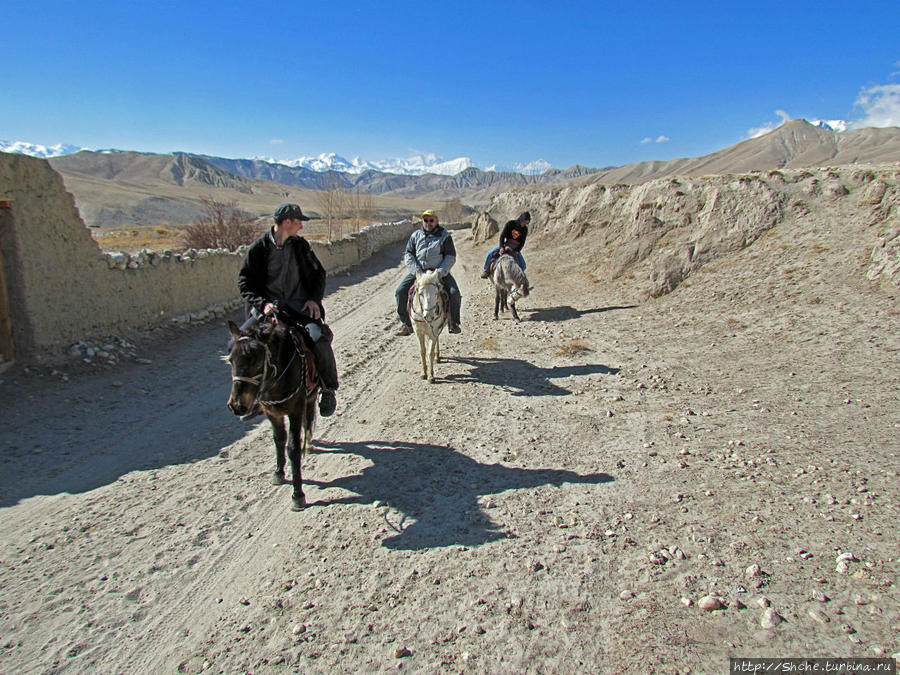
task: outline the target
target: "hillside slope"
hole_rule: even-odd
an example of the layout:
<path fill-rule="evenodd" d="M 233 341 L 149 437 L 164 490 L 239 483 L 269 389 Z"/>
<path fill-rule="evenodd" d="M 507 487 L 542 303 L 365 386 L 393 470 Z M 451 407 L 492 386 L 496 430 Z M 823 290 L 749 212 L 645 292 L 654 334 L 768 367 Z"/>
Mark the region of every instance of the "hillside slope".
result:
<path fill-rule="evenodd" d="M 804 222 L 837 229 L 836 236 L 846 238 L 847 255 L 867 259 L 867 275 L 892 287 L 900 286 L 900 164 L 875 166 L 853 165 L 831 169 L 771 171 L 763 174 L 723 175 L 655 179 L 635 185 L 593 183 L 546 190 L 519 190 L 495 196 L 486 212 L 498 223 L 529 209 L 535 238 L 547 237 L 557 245 L 566 240 L 579 264 L 601 281 L 626 278 L 636 292 L 654 296 L 670 292 L 687 278 L 713 262 L 748 247 L 782 224 Z M 476 237 L 483 241 L 493 233 L 476 227 Z"/>
<path fill-rule="evenodd" d="M 577 165 L 565 170 L 550 170 L 538 175 L 481 171 L 472 167 L 454 176 L 435 175 L 409 176 L 368 171 L 361 174 L 333 172 L 318 173 L 304 168 L 293 168 L 258 160 L 237 160 L 189 154 L 157 155 L 129 152 L 83 152 L 50 160 L 55 169 L 61 172 L 88 226 L 193 222 L 202 211 L 201 196 L 212 196 L 221 201 L 232 202 L 252 214 L 266 215 L 274 204 L 289 198 L 315 211 L 316 192 L 338 184 L 350 194 L 374 195 L 379 220 L 404 218 L 417 210 L 456 198 L 469 205 L 484 207 L 495 195 L 517 187 L 524 189 L 597 182 L 605 184 L 627 183 L 635 184 L 673 175 L 692 176 L 861 163 L 900 161 L 900 128 L 864 129 L 838 133 L 796 119 L 763 136 L 742 142 L 703 157 L 638 163 L 612 169 L 593 169 Z"/>
<path fill-rule="evenodd" d="M 854 163 L 876 163 L 900 161 L 900 127 L 868 128 L 844 132 L 837 132 L 819 127 L 799 119 L 788 122 L 769 133 L 759 137 L 747 140 L 711 154 L 695 158 L 685 158 L 666 161 L 640 162 L 591 175 L 590 181 L 608 183 L 638 183 L 674 175 L 694 176 L 711 174 L 740 173 L 788 168 L 800 168 L 843 165 Z"/>

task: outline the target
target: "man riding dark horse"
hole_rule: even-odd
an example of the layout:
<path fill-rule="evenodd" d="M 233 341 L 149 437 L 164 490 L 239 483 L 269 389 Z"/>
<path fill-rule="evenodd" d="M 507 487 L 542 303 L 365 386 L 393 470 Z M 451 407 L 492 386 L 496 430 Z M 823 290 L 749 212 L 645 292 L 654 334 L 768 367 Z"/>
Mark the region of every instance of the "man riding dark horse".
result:
<path fill-rule="evenodd" d="M 325 311 L 322 304 L 325 288 L 326 272 L 305 238 L 297 236 L 307 218 L 298 204 L 284 203 L 277 208 L 273 216 L 275 225 L 253 243 L 248 251 L 239 274 L 238 285 L 242 297 L 253 309 L 258 316 L 271 317 L 277 313 L 278 320 L 292 325 L 294 334 L 302 333 L 312 353 L 322 386 L 319 412 L 323 417 L 332 415 L 336 408 L 335 392 L 338 387 L 338 376 L 335 358 L 331 343 L 334 336 L 324 320 Z"/>

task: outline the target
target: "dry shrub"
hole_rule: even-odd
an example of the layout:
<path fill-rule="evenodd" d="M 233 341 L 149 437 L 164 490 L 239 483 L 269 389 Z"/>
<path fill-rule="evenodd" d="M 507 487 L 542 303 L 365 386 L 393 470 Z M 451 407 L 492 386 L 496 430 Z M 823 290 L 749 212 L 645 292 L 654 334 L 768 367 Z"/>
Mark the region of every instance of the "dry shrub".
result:
<path fill-rule="evenodd" d="M 562 343 L 556 353 L 558 356 L 573 357 L 593 351 L 583 339 L 575 338 Z"/>
<path fill-rule="evenodd" d="M 203 198 L 205 213 L 198 222 L 186 227 L 183 234 L 185 245 L 189 248 L 220 248 L 234 250 L 243 245 L 252 243 L 260 234 L 261 228 L 251 215 L 237 208 L 236 202 L 223 203 L 210 198 Z"/>
<path fill-rule="evenodd" d="M 491 336 L 492 337 L 485 338 L 481 343 L 481 348 L 487 351 L 495 352 L 499 351 L 499 346 L 495 337 Z"/>

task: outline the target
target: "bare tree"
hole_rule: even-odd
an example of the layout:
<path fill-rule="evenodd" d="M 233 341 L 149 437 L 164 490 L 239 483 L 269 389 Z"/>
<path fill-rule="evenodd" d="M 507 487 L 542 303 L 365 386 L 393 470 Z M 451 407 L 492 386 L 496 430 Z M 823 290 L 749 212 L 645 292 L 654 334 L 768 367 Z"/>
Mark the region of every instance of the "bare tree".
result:
<path fill-rule="evenodd" d="M 243 245 L 252 243 L 260 234 L 261 228 L 250 214 L 239 209 L 236 203 L 223 203 L 210 198 L 202 198 L 205 212 L 197 222 L 186 227 L 183 234 L 184 244 L 189 248 L 222 248 L 234 250 Z"/>
<path fill-rule="evenodd" d="M 323 188 L 316 193 L 316 202 L 319 210 L 328 227 L 330 241 L 334 239 L 335 226 L 340 227 L 347 205 L 347 191 L 343 180 L 339 174 L 333 171 L 327 173 L 323 181 Z M 340 228 L 338 234 L 342 234 Z"/>

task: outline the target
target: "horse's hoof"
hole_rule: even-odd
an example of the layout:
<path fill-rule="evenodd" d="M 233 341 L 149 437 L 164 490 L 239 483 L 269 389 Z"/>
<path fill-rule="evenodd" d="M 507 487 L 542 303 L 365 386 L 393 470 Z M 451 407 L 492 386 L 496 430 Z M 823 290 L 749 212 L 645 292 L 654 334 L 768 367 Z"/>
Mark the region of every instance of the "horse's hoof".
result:
<path fill-rule="evenodd" d="M 286 483 L 285 476 L 283 472 L 275 471 L 272 475 L 271 480 L 271 484 L 276 486 L 281 485 Z"/>
<path fill-rule="evenodd" d="M 306 502 L 305 495 L 301 495 L 299 498 L 295 497 L 292 498 L 292 511 L 299 511 L 303 510 L 306 506 Z"/>
<path fill-rule="evenodd" d="M 428 380 L 429 384 L 433 384 L 435 381 L 434 377 L 429 377 Z"/>
<path fill-rule="evenodd" d="M 421 377 L 421 379 L 429 379 L 426 377 L 428 376 L 423 374 Z"/>

